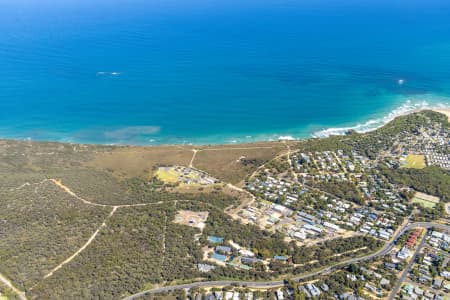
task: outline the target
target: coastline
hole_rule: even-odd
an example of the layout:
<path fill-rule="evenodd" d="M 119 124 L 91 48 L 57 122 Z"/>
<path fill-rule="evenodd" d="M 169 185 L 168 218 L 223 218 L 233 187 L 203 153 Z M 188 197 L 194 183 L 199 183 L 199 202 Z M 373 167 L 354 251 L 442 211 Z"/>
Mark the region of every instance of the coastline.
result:
<path fill-rule="evenodd" d="M 328 137 L 334 135 L 343 135 L 350 130 L 353 130 L 359 133 L 364 133 L 374 131 L 395 119 L 395 118 L 422 111 L 429 110 L 444 114 L 450 119 L 449 113 L 450 113 L 450 103 L 439 103 L 435 105 L 431 105 L 425 101 L 417 103 L 412 103 L 408 101 L 397 108 L 393 109 L 391 112 L 384 116 L 379 118 L 371 119 L 363 123 L 359 123 L 353 126 L 341 127 L 336 127 L 326 128 L 319 131 L 313 133 L 312 136 L 314 138 L 323 138 Z"/>
<path fill-rule="evenodd" d="M 383 117 L 383 122 L 378 121 L 379 126 L 375 126 L 361 130 L 354 129 L 362 125 L 359 124 L 352 127 L 338 127 L 321 130 L 327 134 L 316 136 L 314 133 L 309 136 L 296 138 L 290 135 L 277 135 L 275 134 L 269 135 L 273 138 L 260 139 L 245 141 L 245 140 L 217 143 L 212 142 L 208 143 L 172 143 L 150 144 L 124 143 L 112 143 L 90 142 L 81 142 L 61 140 L 37 140 L 29 138 L 25 139 L 5 137 L 0 137 L 0 141 L 40 142 L 45 143 L 56 143 L 76 145 L 83 145 L 113 147 L 188 147 L 188 148 L 197 147 L 205 148 L 210 147 L 235 147 L 241 145 L 253 145 L 270 144 L 282 142 L 297 142 L 307 140 L 309 139 L 326 138 L 333 135 L 335 136 L 344 135 L 349 130 L 354 130 L 359 133 L 365 133 L 377 130 L 396 118 L 407 115 L 423 111 L 432 111 L 446 115 L 450 123 L 450 106 L 439 105 L 441 106 L 438 106 L 412 109 L 395 113 L 391 112 L 388 116 Z M 377 124 L 377 121 L 371 120 L 364 123 L 370 125 Z"/>
<path fill-rule="evenodd" d="M 163 141 L 159 142 L 155 139 L 151 139 L 146 142 L 145 141 L 125 140 L 115 142 L 89 141 L 78 141 L 69 136 L 65 136 L 61 138 L 48 138 L 36 139 L 28 137 L 1 136 L 0 140 L 32 141 L 33 142 L 50 142 L 70 144 L 95 145 L 130 147 L 147 147 L 170 146 L 196 146 L 200 147 L 211 146 L 231 146 L 264 143 L 299 141 L 315 138 L 325 138 L 331 136 L 345 135 L 348 131 L 353 130 L 359 133 L 363 133 L 370 132 L 382 127 L 396 118 L 402 116 L 426 110 L 429 110 L 446 115 L 450 122 L 450 103 L 439 103 L 431 105 L 427 101 L 415 102 L 407 101 L 384 115 L 377 115 L 364 122 L 357 123 L 354 125 L 339 127 L 325 127 L 319 130 L 309 130 L 307 134 L 304 133 L 305 130 L 300 128 L 283 131 L 279 133 L 257 133 L 252 135 L 232 136 L 219 136 L 221 135 L 199 137 L 193 143 L 186 139 Z"/>

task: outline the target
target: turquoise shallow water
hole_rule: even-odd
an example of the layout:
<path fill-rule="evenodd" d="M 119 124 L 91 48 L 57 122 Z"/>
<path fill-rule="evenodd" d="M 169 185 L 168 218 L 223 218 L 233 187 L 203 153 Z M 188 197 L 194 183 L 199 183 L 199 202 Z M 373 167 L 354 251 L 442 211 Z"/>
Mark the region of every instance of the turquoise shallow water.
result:
<path fill-rule="evenodd" d="M 63 3 L 47 0 L 18 0 L 0 4 L 0 137 L 24 139 L 98 143 L 135 144 L 190 143 L 227 143 L 277 139 L 281 136 L 300 138 L 340 133 L 351 127 L 363 131 L 380 126 L 397 114 L 420 107 L 448 106 L 450 102 L 450 1 L 427 0 L 365 1 L 348 0 L 336 1 L 282 1 L 268 0 L 239 2 L 219 0 L 215 1 L 67 0 Z"/>

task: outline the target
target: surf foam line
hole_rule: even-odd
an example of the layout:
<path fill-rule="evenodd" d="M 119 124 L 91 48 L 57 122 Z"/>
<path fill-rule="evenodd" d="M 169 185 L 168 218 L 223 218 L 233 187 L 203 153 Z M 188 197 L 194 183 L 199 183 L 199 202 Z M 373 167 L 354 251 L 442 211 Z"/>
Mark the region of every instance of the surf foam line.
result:
<path fill-rule="evenodd" d="M 436 103 L 431 104 L 427 101 L 415 102 L 411 100 L 407 100 L 406 102 L 399 107 L 393 110 L 387 115 L 383 117 L 375 119 L 369 120 L 363 123 L 359 123 L 353 126 L 345 127 L 334 127 L 325 129 L 312 133 L 312 137 L 317 138 L 321 138 L 328 137 L 332 135 L 345 135 L 348 131 L 353 130 L 359 133 L 363 133 L 375 130 L 383 126 L 391 121 L 397 117 L 415 112 L 426 109 L 446 109 L 450 108 L 450 102 Z"/>

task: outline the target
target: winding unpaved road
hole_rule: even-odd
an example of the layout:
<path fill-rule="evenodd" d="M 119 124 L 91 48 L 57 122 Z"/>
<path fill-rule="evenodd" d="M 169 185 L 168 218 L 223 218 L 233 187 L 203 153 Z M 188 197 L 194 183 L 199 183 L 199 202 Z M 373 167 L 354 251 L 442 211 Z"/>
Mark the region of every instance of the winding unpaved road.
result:
<path fill-rule="evenodd" d="M 191 169 L 193 166 L 193 165 L 196 155 L 199 150 L 195 149 L 192 149 L 193 153 L 193 155 L 190 161 L 189 166 Z"/>
<path fill-rule="evenodd" d="M 109 207 L 109 205 L 105 205 L 92 202 L 80 197 L 76 194 L 69 188 L 63 184 L 60 180 L 54 179 L 48 179 L 52 182 L 57 186 L 63 190 L 67 193 L 76 198 L 84 203 L 88 205 L 98 206 L 105 207 Z"/>
<path fill-rule="evenodd" d="M 102 228 L 106 227 L 106 223 L 109 218 L 111 218 L 118 208 L 117 206 L 114 206 L 112 210 L 109 214 L 104 220 L 102 224 L 100 226 L 88 240 L 87 242 L 68 258 L 57 266 L 51 271 L 43 277 L 43 279 L 47 279 L 47 278 L 52 276 L 55 272 L 61 268 L 66 264 L 70 262 L 84 250 L 92 243 Z"/>

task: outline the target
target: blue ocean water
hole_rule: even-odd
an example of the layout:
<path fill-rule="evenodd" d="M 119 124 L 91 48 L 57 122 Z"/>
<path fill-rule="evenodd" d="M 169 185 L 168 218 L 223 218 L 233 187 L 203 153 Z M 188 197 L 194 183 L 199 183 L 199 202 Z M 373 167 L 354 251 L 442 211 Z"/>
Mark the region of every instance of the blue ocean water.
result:
<path fill-rule="evenodd" d="M 15 0 L 0 2 L 0 137 L 9 138 L 95 143 L 136 144 L 197 143 L 229 143 L 276 139 L 280 136 L 299 138 L 338 133 L 350 127 L 362 131 L 379 126 L 398 114 L 415 108 L 450 105 L 450 1 L 428 0 L 252 0 L 245 1 L 208 0 Z"/>

